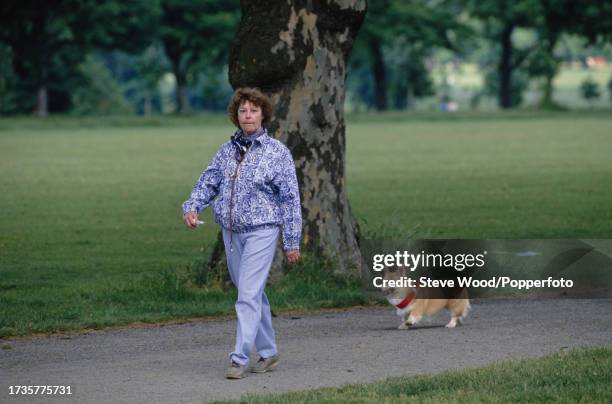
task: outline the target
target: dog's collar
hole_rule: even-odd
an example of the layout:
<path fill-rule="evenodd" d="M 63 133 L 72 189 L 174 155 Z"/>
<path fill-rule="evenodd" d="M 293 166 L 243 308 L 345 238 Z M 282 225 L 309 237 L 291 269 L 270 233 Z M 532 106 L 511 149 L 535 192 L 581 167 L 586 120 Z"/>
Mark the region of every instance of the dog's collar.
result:
<path fill-rule="evenodd" d="M 413 289 L 411 289 L 407 296 L 398 304 L 395 306 L 399 309 L 403 309 L 407 306 L 413 301 L 416 296 L 416 291 Z"/>

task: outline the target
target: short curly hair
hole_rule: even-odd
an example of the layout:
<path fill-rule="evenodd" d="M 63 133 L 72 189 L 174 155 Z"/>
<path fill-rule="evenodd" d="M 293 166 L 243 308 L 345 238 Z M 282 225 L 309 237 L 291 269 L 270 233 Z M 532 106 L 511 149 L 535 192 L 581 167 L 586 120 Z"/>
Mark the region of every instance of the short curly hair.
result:
<path fill-rule="evenodd" d="M 263 117 L 262 118 L 262 126 L 267 126 L 271 119 L 273 110 L 272 105 L 268 97 L 256 88 L 245 87 L 243 88 L 238 88 L 235 92 L 229 103 L 227 110 L 230 119 L 235 126 L 239 128 L 240 127 L 238 119 L 238 109 L 244 102 L 248 101 L 256 105 L 261 108 Z"/>

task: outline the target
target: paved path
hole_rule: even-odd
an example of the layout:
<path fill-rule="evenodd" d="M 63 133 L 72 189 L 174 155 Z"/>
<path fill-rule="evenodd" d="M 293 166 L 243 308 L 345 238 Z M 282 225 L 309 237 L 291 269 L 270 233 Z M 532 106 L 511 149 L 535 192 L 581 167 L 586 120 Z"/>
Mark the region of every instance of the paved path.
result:
<path fill-rule="evenodd" d="M 443 327 L 447 320 L 446 314 L 440 314 L 418 328 L 405 331 L 396 330 L 398 320 L 391 308 L 355 309 L 347 311 L 298 316 L 280 316 L 274 319 L 282 362 L 277 371 L 266 374 L 251 374 L 245 379 L 237 381 L 224 380 L 226 356 L 233 344 L 235 323 L 231 320 L 206 321 L 136 329 L 107 330 L 83 335 L 0 340 L 0 385 L 0 403 L 53 402 L 86 403 L 197 403 L 206 400 L 240 397 L 244 393 L 278 392 L 374 381 L 390 376 L 423 374 L 485 365 L 498 360 L 540 356 L 567 348 L 589 345 L 612 345 L 612 299 L 544 299 L 540 300 L 485 300 L 473 302 L 473 310 L 465 326 L 450 330 Z M 8 385 L 70 385 L 74 395 L 67 397 L 8 396 Z"/>

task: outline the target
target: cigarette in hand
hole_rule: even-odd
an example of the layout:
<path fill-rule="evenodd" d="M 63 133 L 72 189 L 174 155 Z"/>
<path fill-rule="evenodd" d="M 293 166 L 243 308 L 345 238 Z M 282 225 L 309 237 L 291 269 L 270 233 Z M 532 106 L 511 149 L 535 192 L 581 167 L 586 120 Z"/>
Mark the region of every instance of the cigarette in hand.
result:
<path fill-rule="evenodd" d="M 196 223 L 198 225 L 204 224 L 206 222 L 199 220 L 197 220 Z"/>

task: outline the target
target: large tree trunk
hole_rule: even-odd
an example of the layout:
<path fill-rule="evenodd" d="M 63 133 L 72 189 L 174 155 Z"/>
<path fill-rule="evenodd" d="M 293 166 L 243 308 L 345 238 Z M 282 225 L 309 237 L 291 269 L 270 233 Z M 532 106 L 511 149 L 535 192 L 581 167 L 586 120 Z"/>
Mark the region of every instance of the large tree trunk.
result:
<path fill-rule="evenodd" d="M 540 102 L 540 107 L 549 107 L 553 105 L 553 82 L 555 75 L 553 74 L 547 74 L 544 80 L 542 98 Z"/>
<path fill-rule="evenodd" d="M 414 110 L 415 106 L 415 101 L 414 88 L 413 84 L 409 81 L 407 85 L 406 98 L 406 110 L 410 111 Z"/>
<path fill-rule="evenodd" d="M 404 68 L 406 73 L 406 80 L 407 84 L 406 93 L 406 110 L 410 111 L 414 110 L 415 104 L 415 88 L 414 83 L 415 79 L 412 74 L 413 70 L 410 65 L 410 63 L 406 63 Z"/>
<path fill-rule="evenodd" d="M 304 225 L 302 246 L 334 261 L 336 273 L 356 273 L 361 266 L 361 256 L 358 244 L 358 230 L 350 209 L 345 187 L 345 125 L 343 109 L 345 97 L 345 81 L 348 55 L 366 12 L 366 0 L 341 0 L 322 2 L 290 2 L 278 0 L 264 2 L 241 0 L 242 19 L 230 53 L 229 79 L 234 88 L 249 86 L 258 87 L 270 97 L 275 107 L 275 117 L 267 127 L 272 135 L 287 144 L 295 160 L 300 187 Z M 279 253 L 273 270 L 278 269 Z"/>
<path fill-rule="evenodd" d="M 382 50 L 382 44 L 380 40 L 376 39 L 372 39 L 369 44 L 370 50 L 370 55 L 372 59 L 372 70 L 374 82 L 375 95 L 376 109 L 379 111 L 387 110 L 386 80 L 386 70 Z"/>
<path fill-rule="evenodd" d="M 49 114 L 49 93 L 47 89 L 47 84 L 49 80 L 49 76 L 47 72 L 48 61 L 45 43 L 44 45 L 43 43 L 41 52 L 38 55 L 39 58 L 38 63 L 38 68 L 35 74 L 37 78 L 38 85 L 36 89 L 36 116 L 44 118 Z"/>
<path fill-rule="evenodd" d="M 514 30 L 514 25 L 509 25 L 504 28 L 501 34 L 501 56 L 499 66 L 499 94 L 498 103 L 501 108 L 507 109 L 512 107 L 512 92 L 511 88 L 512 72 L 512 54 L 513 46 L 511 37 Z"/>
<path fill-rule="evenodd" d="M 190 112 L 190 107 L 187 92 L 187 75 L 184 68 L 183 69 L 181 65 L 180 60 L 172 60 L 172 67 L 176 82 L 175 96 L 176 106 L 176 112 L 180 114 Z"/>
<path fill-rule="evenodd" d="M 143 115 L 148 117 L 152 115 L 153 106 L 152 105 L 152 98 L 151 91 L 147 90 L 146 91 L 144 96 L 143 105 Z"/>
<path fill-rule="evenodd" d="M 557 73 L 557 68 L 550 70 L 546 73 L 543 89 L 543 93 L 542 98 L 540 102 L 540 107 L 553 107 L 555 104 L 553 100 L 553 89 L 554 91 L 553 82 L 555 77 Z M 555 60 L 554 51 L 557 42 L 558 36 L 556 32 L 551 32 L 548 37 L 546 48 L 546 50 L 552 60 Z"/>
<path fill-rule="evenodd" d="M 46 117 L 48 114 L 48 94 L 47 89 L 45 85 L 40 85 L 37 91 L 36 112 L 37 117 Z"/>

